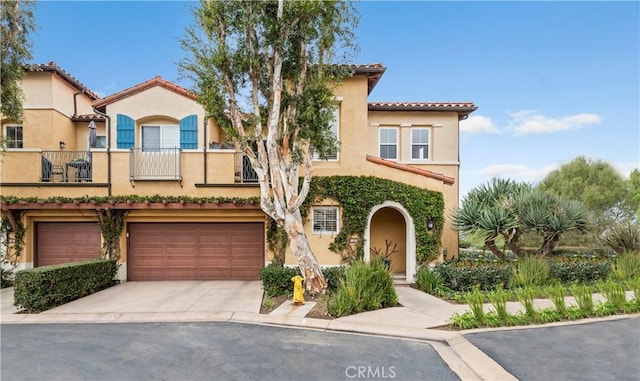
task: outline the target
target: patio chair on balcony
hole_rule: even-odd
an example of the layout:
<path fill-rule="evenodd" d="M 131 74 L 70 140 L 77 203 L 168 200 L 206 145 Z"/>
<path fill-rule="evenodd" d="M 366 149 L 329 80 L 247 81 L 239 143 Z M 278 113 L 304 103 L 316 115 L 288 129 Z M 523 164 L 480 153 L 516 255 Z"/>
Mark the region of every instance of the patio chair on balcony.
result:
<path fill-rule="evenodd" d="M 42 156 L 41 161 L 42 162 L 41 177 L 43 182 L 56 181 L 56 180 L 56 176 L 60 176 L 57 181 L 62 181 L 64 176 L 64 171 L 63 166 L 59 165 L 55 165 L 49 160 L 46 157 Z"/>

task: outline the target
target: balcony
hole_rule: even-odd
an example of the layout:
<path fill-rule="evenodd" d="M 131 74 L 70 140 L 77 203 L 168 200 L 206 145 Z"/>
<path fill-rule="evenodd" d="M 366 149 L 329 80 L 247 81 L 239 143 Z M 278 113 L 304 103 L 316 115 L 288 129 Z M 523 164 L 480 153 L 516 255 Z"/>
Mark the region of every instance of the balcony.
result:
<path fill-rule="evenodd" d="M 235 183 L 258 183 L 258 177 L 249 160 L 243 153 L 237 152 L 235 156 Z"/>
<path fill-rule="evenodd" d="M 130 172 L 130 181 L 151 180 L 182 181 L 181 170 L 181 148 L 136 148 L 130 150 L 129 156 Z"/>
<path fill-rule="evenodd" d="M 42 151 L 41 156 L 41 182 L 92 182 L 92 167 L 91 152 L 85 151 Z"/>

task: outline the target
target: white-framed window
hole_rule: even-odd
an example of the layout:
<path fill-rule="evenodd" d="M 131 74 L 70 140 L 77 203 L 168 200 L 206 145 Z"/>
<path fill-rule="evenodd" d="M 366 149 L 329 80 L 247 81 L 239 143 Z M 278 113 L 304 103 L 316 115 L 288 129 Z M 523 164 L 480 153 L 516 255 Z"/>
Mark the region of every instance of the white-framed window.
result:
<path fill-rule="evenodd" d="M 178 125 L 143 125 L 141 128 L 142 140 L 142 149 L 167 148 L 180 147 L 180 130 Z"/>
<path fill-rule="evenodd" d="M 384 159 L 398 160 L 398 128 L 379 128 L 379 156 Z"/>
<path fill-rule="evenodd" d="M 430 128 L 411 128 L 411 160 L 428 160 L 429 156 Z"/>
<path fill-rule="evenodd" d="M 15 124 L 8 124 L 4 126 L 4 139 L 6 148 L 24 148 L 23 135 L 23 126 Z"/>
<path fill-rule="evenodd" d="M 331 126 L 331 132 L 339 143 L 339 135 L 340 113 L 340 105 L 335 105 L 333 111 L 333 120 Z M 335 154 L 331 155 L 327 155 L 326 161 L 337 161 L 339 158 L 339 152 L 340 148 L 338 144 L 338 146 Z M 322 160 L 316 152 L 314 155 L 314 160 Z"/>
<path fill-rule="evenodd" d="M 106 135 L 97 135 L 96 138 L 96 148 L 106 148 Z"/>
<path fill-rule="evenodd" d="M 312 208 L 312 218 L 313 234 L 337 234 L 338 230 L 339 208 L 336 206 L 320 206 Z"/>

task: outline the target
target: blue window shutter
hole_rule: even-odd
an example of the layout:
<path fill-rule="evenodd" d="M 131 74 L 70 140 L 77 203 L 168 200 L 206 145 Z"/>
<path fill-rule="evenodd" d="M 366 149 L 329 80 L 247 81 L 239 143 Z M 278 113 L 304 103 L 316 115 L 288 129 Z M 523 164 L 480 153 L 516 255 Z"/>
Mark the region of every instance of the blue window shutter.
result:
<path fill-rule="evenodd" d="M 133 119 L 125 115 L 121 114 L 117 114 L 117 122 L 116 126 L 117 130 L 117 148 L 122 149 L 128 149 L 134 147 L 134 126 L 135 124 Z"/>
<path fill-rule="evenodd" d="M 185 149 L 197 149 L 197 115 L 190 115 L 180 120 L 180 148 Z"/>

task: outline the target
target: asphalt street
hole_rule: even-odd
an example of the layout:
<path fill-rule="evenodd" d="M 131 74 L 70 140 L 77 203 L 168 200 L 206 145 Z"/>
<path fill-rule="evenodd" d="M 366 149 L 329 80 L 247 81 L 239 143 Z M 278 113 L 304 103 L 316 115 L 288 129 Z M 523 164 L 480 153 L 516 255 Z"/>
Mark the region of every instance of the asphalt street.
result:
<path fill-rule="evenodd" d="M 459 380 L 429 343 L 415 341 L 259 325 L 217 322 L 211 323 L 25 324 L 2 324 L 0 333 L 1 343 L 0 377 L 3 381 L 14 380 L 96 380 L 180 380 L 347 380 L 370 379 L 415 380 Z"/>
<path fill-rule="evenodd" d="M 497 362 L 518 379 L 522 381 L 592 381 L 624 381 L 640 381 L 640 318 L 637 316 L 619 320 L 599 321 L 591 323 L 529 329 L 494 331 L 464 335 L 464 337 Z"/>

